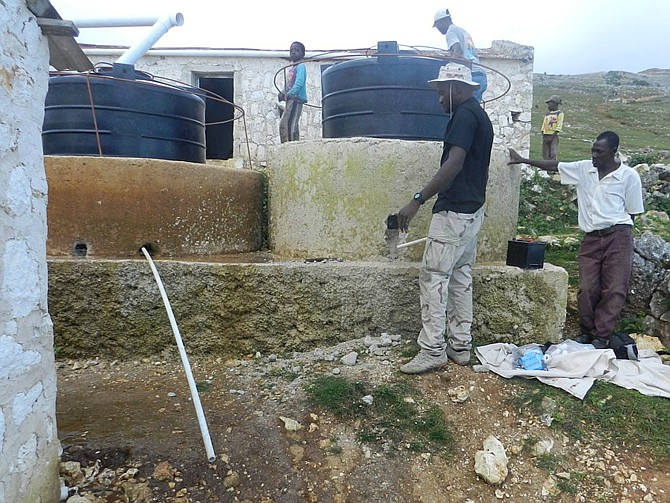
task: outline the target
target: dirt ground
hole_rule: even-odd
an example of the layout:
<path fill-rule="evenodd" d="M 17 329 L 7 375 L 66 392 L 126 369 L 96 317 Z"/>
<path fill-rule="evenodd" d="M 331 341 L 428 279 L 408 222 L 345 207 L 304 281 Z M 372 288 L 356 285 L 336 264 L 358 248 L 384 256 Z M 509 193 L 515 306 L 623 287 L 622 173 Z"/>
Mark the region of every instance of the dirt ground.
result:
<path fill-rule="evenodd" d="M 194 503 L 217 502 L 381 502 L 622 502 L 670 502 L 670 466 L 653 461 L 648 453 L 635 449 L 619 449 L 598 440 L 576 442 L 546 425 L 542 418 L 512 406 L 509 401 L 519 389 L 518 382 L 449 363 L 447 369 L 419 376 L 402 376 L 397 367 L 407 359 L 407 342 L 389 348 L 378 356 L 368 354 L 362 340 L 353 340 L 337 346 L 284 357 L 256 355 L 233 361 L 210 358 L 190 358 L 217 459 L 209 463 L 182 365 L 177 355 L 135 362 L 73 361 L 59 362 L 57 414 L 59 434 L 63 448 L 62 471 L 73 503 L 148 502 Z M 356 421 L 343 420 L 309 406 L 303 387 L 315 376 L 335 374 L 376 384 L 409 379 L 430 403 L 439 406 L 453 426 L 458 447 L 452 455 L 415 452 L 398 445 L 359 442 Z M 488 435 L 494 435 L 504 444 L 509 460 L 509 474 L 502 484 L 494 487 L 477 476 L 473 468 L 475 455 Z M 554 444 L 550 452 L 556 463 L 552 467 L 541 466 L 529 440 Z M 339 358 L 354 350 L 360 357 L 354 366 L 343 365 Z M 463 385 L 467 399 L 462 402 L 452 402 L 453 390 Z M 298 421 L 300 429 L 295 429 L 284 417 Z"/>

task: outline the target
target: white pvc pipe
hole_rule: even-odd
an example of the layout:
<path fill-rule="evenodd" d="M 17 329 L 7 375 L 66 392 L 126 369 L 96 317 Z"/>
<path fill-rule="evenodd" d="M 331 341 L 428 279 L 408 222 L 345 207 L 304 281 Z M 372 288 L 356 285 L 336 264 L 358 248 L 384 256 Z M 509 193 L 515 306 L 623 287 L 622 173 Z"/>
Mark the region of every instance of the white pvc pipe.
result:
<path fill-rule="evenodd" d="M 216 458 L 204 413 L 199 397 L 196 384 L 191 369 L 176 321 L 161 279 L 150 255 L 143 246 L 141 250 L 148 261 L 158 286 L 162 298 L 165 305 L 168 316 L 176 341 L 185 371 L 198 420 L 209 463 L 215 462 Z"/>
<path fill-rule="evenodd" d="M 97 28 L 120 27 L 127 27 L 150 26 L 154 25 L 161 17 L 143 17 L 131 18 L 123 17 L 125 18 L 86 19 L 72 20 L 78 29 L 87 28 Z"/>
<path fill-rule="evenodd" d="M 405 248 L 417 244 L 425 242 L 425 241 L 429 238 L 425 237 L 419 239 L 401 244 L 396 246 L 396 248 L 400 249 L 401 248 Z"/>
<path fill-rule="evenodd" d="M 128 49 L 115 63 L 133 65 L 166 33 L 174 26 L 182 26 L 184 22 L 183 14 L 179 13 L 164 16 L 153 24 L 152 28 L 145 38 L 138 43 Z"/>
<path fill-rule="evenodd" d="M 150 49 L 146 54 L 150 56 L 194 57 L 234 57 L 265 58 L 269 57 L 278 58 L 289 58 L 289 52 L 277 50 L 229 49 Z M 89 56 L 112 56 L 124 54 L 124 49 L 115 48 L 89 47 L 83 46 L 82 48 L 85 54 Z M 347 56 L 356 57 L 356 54 L 346 53 L 335 53 L 327 57 L 340 57 Z M 307 52 L 305 57 L 308 58 L 323 55 L 322 51 L 311 53 Z"/>

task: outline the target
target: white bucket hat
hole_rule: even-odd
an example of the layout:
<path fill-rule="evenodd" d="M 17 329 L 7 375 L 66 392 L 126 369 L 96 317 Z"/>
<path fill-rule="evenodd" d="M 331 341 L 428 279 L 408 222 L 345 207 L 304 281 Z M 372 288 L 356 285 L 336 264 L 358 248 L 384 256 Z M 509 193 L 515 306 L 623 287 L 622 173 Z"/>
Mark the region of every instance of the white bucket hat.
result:
<path fill-rule="evenodd" d="M 472 80 L 471 70 L 463 65 L 455 63 L 448 63 L 440 68 L 438 78 L 427 81 L 435 88 L 439 83 L 454 82 L 461 82 L 466 84 L 475 88 L 479 88 L 481 86 Z"/>

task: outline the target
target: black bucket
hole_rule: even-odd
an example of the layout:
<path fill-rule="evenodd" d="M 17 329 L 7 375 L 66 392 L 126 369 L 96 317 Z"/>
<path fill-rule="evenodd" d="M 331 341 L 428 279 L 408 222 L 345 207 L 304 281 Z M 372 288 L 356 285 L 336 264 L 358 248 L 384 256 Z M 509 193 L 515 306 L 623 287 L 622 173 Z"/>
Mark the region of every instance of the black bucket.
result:
<path fill-rule="evenodd" d="M 123 80 L 94 74 L 90 76 L 77 74 L 52 76 L 49 80 L 42 137 L 44 153 L 48 155 L 79 155 L 150 158 L 204 163 L 206 159 L 205 130 L 205 105 L 204 100 L 188 91 L 160 84 L 147 79 Z"/>
<path fill-rule="evenodd" d="M 322 70 L 322 133 L 324 138 L 368 137 L 413 140 L 442 140 L 449 117 L 439 103 L 437 91 L 427 82 L 438 77 L 440 67 L 446 64 L 446 60 L 391 52 L 384 54 L 380 52 L 377 56 L 333 64 Z"/>

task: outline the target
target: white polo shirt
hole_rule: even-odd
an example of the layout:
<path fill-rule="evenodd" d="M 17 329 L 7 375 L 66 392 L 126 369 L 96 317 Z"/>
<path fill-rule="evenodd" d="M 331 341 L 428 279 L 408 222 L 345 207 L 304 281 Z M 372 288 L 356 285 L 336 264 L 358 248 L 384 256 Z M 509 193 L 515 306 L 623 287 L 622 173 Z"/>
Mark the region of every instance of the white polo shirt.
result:
<path fill-rule="evenodd" d="M 639 175 L 635 170 L 624 164 L 617 169 L 599 181 L 598 170 L 589 159 L 570 163 L 562 162 L 558 163 L 558 170 L 563 184 L 576 186 L 578 206 L 578 225 L 583 232 L 590 232 L 607 228 L 617 224 L 633 225 L 630 215 L 644 213 L 642 187 Z"/>

